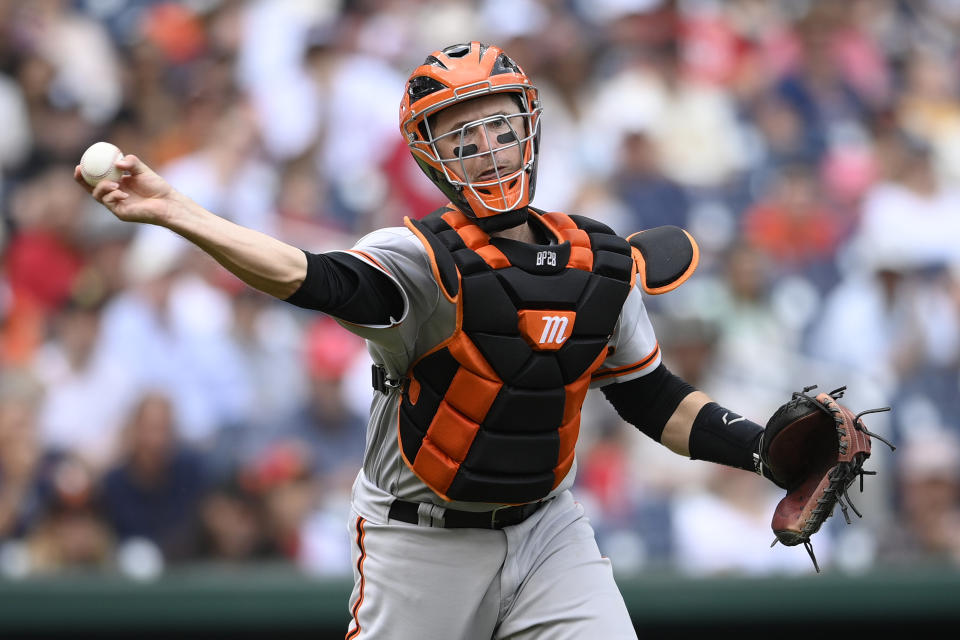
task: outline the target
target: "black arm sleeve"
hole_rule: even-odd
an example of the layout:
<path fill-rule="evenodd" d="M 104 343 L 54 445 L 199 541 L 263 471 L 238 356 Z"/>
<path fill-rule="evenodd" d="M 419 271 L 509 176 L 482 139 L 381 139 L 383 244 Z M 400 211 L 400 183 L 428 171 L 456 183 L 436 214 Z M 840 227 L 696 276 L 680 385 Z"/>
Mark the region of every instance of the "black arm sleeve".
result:
<path fill-rule="evenodd" d="M 368 325 L 386 325 L 402 317 L 404 310 L 403 298 L 396 284 L 384 273 L 348 253 L 328 253 L 316 254 L 304 251 L 307 261 L 307 274 L 298 290 L 285 301 L 303 308 L 321 311 L 352 323 Z"/>
<path fill-rule="evenodd" d="M 763 431 L 763 427 L 713 402 L 709 402 L 701 408 L 692 425 L 689 442 L 690 459 L 700 459 L 750 471 L 759 471 L 758 461 L 759 444 Z"/>
<path fill-rule="evenodd" d="M 661 363 L 656 369 L 647 375 L 624 382 L 609 384 L 600 389 L 622 418 L 659 443 L 664 427 L 684 397 L 695 391 L 693 387 L 672 373 Z"/>
<path fill-rule="evenodd" d="M 673 374 L 662 363 L 648 375 L 625 382 L 607 385 L 601 389 L 622 418 L 659 443 L 666 423 L 684 398 L 696 389 Z M 691 459 L 700 459 L 746 470 L 757 470 L 754 453 L 758 451 L 758 444 L 764 428 L 713 402 L 709 402 L 701 408 L 692 425 L 688 445 Z"/>

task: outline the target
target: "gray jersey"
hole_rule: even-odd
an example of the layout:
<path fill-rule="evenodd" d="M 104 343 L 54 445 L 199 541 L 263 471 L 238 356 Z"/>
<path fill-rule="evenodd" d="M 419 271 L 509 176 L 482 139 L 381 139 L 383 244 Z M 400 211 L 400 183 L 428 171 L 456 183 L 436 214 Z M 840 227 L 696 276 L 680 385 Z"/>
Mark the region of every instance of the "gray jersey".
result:
<path fill-rule="evenodd" d="M 340 320 L 344 327 L 366 339 L 369 351 L 375 363 L 383 365 L 391 378 L 401 378 L 420 357 L 452 335 L 456 328 L 456 306 L 444 296 L 434 276 L 430 259 L 421 241 L 405 226 L 377 230 L 363 238 L 348 252 L 391 277 L 403 294 L 404 314 L 387 325 L 359 325 Z M 355 502 L 377 501 L 385 504 L 391 497 L 471 511 L 488 511 L 499 505 L 484 503 L 446 502 L 423 483 L 402 460 L 398 441 L 397 426 L 400 391 L 392 388 L 389 394 L 374 393 L 371 410 L 363 468 L 354 493 Z M 646 375 L 657 367 L 661 358 L 655 335 L 643 303 L 641 291 L 637 283 L 626 299 L 610 343 L 612 351 L 594 375 L 591 386 L 601 386 L 616 380 L 622 381 Z M 572 486 L 576 471 L 576 463 L 550 495 L 556 495 Z"/>

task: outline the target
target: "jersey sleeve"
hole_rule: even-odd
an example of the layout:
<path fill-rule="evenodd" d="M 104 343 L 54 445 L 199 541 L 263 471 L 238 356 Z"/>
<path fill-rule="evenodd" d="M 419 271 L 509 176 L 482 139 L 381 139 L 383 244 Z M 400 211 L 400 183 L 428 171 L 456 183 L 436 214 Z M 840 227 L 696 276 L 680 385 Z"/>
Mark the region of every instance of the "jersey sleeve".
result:
<path fill-rule="evenodd" d="M 594 372 L 591 382 L 591 387 L 601 387 L 614 382 L 621 382 L 641 377 L 655 370 L 661 362 L 660 348 L 647 312 L 639 285 L 635 285 L 626 299 L 609 345 L 612 350 L 599 369 Z"/>
<path fill-rule="evenodd" d="M 455 318 L 447 309 L 439 309 L 443 301 L 439 286 L 434 280 L 428 256 L 421 242 L 406 227 L 391 227 L 375 231 L 363 237 L 350 249 L 345 252 L 386 275 L 397 288 L 403 298 L 403 312 L 399 318 L 391 318 L 389 323 L 373 325 L 358 324 L 342 319 L 337 319 L 342 326 L 372 343 L 372 350 L 378 353 L 377 359 L 388 365 L 388 369 L 401 372 L 425 339 L 432 339 L 434 331 L 426 331 L 425 326 L 442 332 L 448 323 L 446 317 Z"/>

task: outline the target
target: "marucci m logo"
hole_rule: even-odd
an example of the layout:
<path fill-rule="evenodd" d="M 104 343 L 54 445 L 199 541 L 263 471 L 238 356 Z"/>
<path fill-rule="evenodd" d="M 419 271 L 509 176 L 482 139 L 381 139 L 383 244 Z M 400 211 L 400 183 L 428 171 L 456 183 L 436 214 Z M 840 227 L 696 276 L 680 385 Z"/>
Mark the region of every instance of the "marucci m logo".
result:
<path fill-rule="evenodd" d="M 528 344 L 535 350 L 544 351 L 551 351 L 560 349 L 566 342 L 573 332 L 576 318 L 576 312 L 545 309 L 532 310 L 528 309 L 518 311 L 518 328 Z"/>
<path fill-rule="evenodd" d="M 562 344 L 566 339 L 566 332 L 569 321 L 568 317 L 552 315 L 554 316 L 541 316 L 544 323 L 544 328 L 539 340 L 539 344 L 550 344 L 548 343 Z"/>

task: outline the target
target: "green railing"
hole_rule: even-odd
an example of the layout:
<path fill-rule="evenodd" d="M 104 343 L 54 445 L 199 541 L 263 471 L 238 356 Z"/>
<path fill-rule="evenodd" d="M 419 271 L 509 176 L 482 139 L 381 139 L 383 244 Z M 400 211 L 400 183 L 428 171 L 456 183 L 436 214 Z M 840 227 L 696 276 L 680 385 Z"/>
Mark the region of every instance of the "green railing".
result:
<path fill-rule="evenodd" d="M 278 637 L 283 634 L 317 638 L 343 638 L 348 622 L 347 602 L 351 581 L 308 579 L 288 567 L 261 566 L 236 568 L 196 567 L 172 571 L 156 581 L 140 582 L 116 576 L 76 575 L 0 581 L 0 638 L 28 637 L 37 634 L 137 637 L 154 633 L 164 635 L 200 632 L 226 637 Z M 828 630 L 832 625 L 865 624 L 874 631 L 891 631 L 897 628 L 917 630 L 960 619 L 960 570 L 932 569 L 907 573 L 875 571 L 858 575 L 835 573 L 793 578 L 749 578 L 739 577 L 692 579 L 668 574 L 618 580 L 641 637 L 673 637 L 686 631 L 721 629 L 813 631 Z"/>

